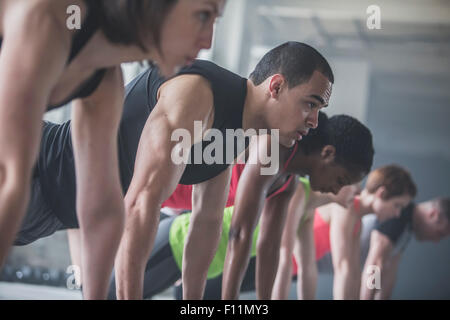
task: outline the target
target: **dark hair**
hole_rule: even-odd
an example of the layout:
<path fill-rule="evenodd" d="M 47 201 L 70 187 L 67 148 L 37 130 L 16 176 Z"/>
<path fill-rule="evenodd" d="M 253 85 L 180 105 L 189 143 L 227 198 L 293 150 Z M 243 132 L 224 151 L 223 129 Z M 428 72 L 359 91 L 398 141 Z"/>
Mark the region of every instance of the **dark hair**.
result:
<path fill-rule="evenodd" d="M 397 165 L 388 165 L 379 168 L 371 172 L 368 177 L 366 184 L 366 188 L 369 193 L 375 193 L 378 189 L 378 188 L 383 186 L 386 190 L 384 198 L 386 200 L 396 196 L 401 196 L 407 194 L 413 198 L 416 196 L 417 190 L 416 186 L 409 172 L 405 169 Z"/>
<path fill-rule="evenodd" d="M 450 220 L 450 198 L 439 197 L 432 200 L 433 205 L 435 205 L 439 211 L 441 213 L 445 214 L 449 222 Z"/>
<path fill-rule="evenodd" d="M 257 87 L 269 77 L 277 73 L 284 76 L 290 88 L 294 87 L 308 81 L 316 70 L 320 72 L 329 79 L 330 83 L 334 83 L 334 76 L 330 66 L 327 61 L 317 50 L 306 44 L 298 42 L 287 42 L 266 53 L 256 66 L 254 71 L 250 75 L 250 79 Z"/>
<path fill-rule="evenodd" d="M 355 118 L 347 115 L 336 115 L 329 118 L 323 112 L 319 112 L 318 128 L 310 130 L 309 134 L 302 139 L 299 144 L 299 150 L 302 150 L 306 155 L 321 150 L 326 145 L 331 145 L 335 147 L 336 151 L 335 162 L 350 170 L 356 169 L 366 174 L 370 172 L 373 162 L 374 150 L 372 140 L 372 135 L 369 129 Z"/>
<path fill-rule="evenodd" d="M 159 48 L 162 25 L 166 17 L 174 5 L 179 0 L 91 0 L 90 1 L 99 2 L 101 15 L 100 20 L 100 28 L 110 42 L 125 45 L 136 45 L 145 51 L 149 51 L 146 43 L 149 38 L 153 41 L 154 45 Z"/>

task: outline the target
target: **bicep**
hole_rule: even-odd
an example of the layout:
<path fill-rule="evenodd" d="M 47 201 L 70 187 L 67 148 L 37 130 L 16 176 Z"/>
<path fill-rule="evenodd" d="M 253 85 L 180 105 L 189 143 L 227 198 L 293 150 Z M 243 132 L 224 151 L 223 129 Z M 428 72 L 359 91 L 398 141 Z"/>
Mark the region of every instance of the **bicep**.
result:
<path fill-rule="evenodd" d="M 210 115 L 212 104 L 212 99 L 209 95 L 210 91 L 202 79 L 195 78 L 175 77 L 161 88 L 159 100 L 148 118 L 141 135 L 138 147 L 133 178 L 128 193 L 138 192 L 153 185 L 163 183 L 157 196 L 157 201 L 162 202 L 175 190 L 185 168 L 191 147 L 200 137 L 195 137 L 194 126 L 194 121 L 205 119 Z"/>
<path fill-rule="evenodd" d="M 192 200 L 193 207 L 193 211 L 203 211 L 206 213 L 212 210 L 215 211 L 219 210 L 222 211 L 225 206 L 228 195 L 229 188 L 229 184 L 231 176 L 232 166 L 229 166 L 225 171 L 213 178 L 205 181 L 201 183 L 193 185 Z"/>

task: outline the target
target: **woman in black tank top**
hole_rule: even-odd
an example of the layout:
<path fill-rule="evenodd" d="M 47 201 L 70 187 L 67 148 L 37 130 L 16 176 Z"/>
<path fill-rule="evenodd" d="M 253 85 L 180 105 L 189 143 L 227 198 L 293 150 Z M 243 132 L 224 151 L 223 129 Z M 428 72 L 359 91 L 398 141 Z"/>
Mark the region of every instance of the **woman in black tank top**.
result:
<path fill-rule="evenodd" d="M 214 21 L 223 7 L 224 1 L 159 0 L 135 1 L 105 0 L 64 0 L 56 1 L 0 0 L 0 226 L 0 268 L 3 263 L 24 213 L 29 195 L 28 187 L 38 150 L 43 113 L 74 100 L 72 134 L 77 175 L 77 206 L 84 242 L 90 245 L 84 247 L 82 271 L 85 279 L 84 296 L 89 299 L 106 297 L 108 278 L 123 228 L 123 204 L 118 171 L 116 138 L 123 100 L 123 83 L 120 66 L 122 62 L 152 60 L 159 64 L 164 75 L 172 75 L 176 68 L 192 61 L 201 48 L 210 48 Z"/>

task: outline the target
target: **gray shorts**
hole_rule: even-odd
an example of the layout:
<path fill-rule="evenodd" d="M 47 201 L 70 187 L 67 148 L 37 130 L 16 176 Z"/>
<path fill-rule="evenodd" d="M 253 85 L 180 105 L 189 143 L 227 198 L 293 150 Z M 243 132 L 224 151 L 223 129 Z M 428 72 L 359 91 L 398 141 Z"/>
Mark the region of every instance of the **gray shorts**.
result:
<path fill-rule="evenodd" d="M 31 191 L 29 204 L 24 218 L 13 245 L 19 246 L 26 245 L 41 238 L 49 236 L 56 232 L 56 231 L 66 229 L 47 204 L 42 194 L 42 191 L 38 176 L 34 176 L 31 185 Z"/>

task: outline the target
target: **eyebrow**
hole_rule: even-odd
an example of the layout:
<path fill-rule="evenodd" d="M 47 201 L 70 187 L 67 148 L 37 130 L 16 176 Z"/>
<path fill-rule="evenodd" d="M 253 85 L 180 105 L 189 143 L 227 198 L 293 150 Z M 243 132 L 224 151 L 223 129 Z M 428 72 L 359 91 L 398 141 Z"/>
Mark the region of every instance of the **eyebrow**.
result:
<path fill-rule="evenodd" d="M 328 104 L 325 105 L 325 102 L 322 97 L 321 97 L 317 95 L 314 94 L 309 96 L 309 97 L 313 98 L 320 102 L 323 106 L 324 104 L 323 108 L 329 107 L 328 106 Z"/>
<path fill-rule="evenodd" d="M 213 8 L 214 14 L 219 17 L 222 17 L 223 15 L 223 9 L 221 13 L 219 10 L 219 8 L 217 3 L 213 1 L 209 0 L 206 0 L 205 3 L 206 4 L 208 4 L 212 6 Z"/>

